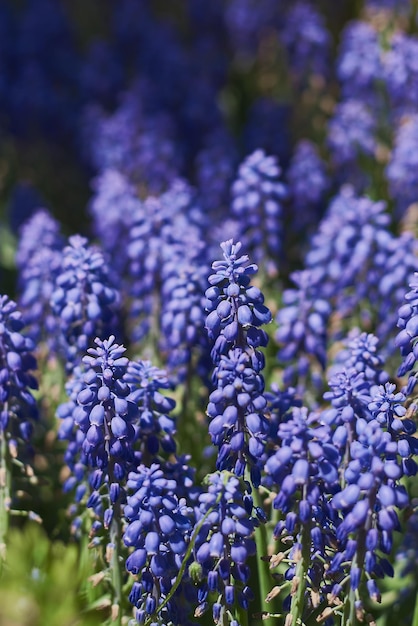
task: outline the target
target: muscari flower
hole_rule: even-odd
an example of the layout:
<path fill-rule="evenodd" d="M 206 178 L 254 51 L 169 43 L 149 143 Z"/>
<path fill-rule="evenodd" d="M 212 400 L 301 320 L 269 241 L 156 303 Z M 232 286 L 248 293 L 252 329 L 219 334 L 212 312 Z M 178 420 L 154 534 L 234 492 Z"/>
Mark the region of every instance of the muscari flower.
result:
<path fill-rule="evenodd" d="M 312 359 L 318 363 L 320 369 L 325 370 L 327 358 L 327 330 L 331 309 L 329 302 L 321 296 L 321 288 L 317 272 L 309 270 L 294 272 L 291 277 L 296 286 L 285 290 L 283 294 L 283 306 L 278 312 L 276 318 L 278 325 L 276 337 L 280 347 L 278 354 L 278 359 L 286 364 L 283 374 L 285 384 L 291 384 L 296 385 L 298 391 L 301 392 L 300 381 L 310 374 L 315 385 L 319 383 L 319 377 L 312 364 Z"/>
<path fill-rule="evenodd" d="M 258 268 L 255 264 L 249 264 L 249 256 L 239 254 L 242 247 L 241 241 L 234 244 L 232 239 L 221 244 L 224 260 L 214 262 L 212 266 L 214 273 L 210 275 L 208 280 L 211 286 L 206 292 L 206 309 L 209 313 L 206 320 L 206 326 L 209 337 L 214 343 L 211 356 L 216 364 L 221 355 L 227 352 L 229 348 L 239 345 L 243 347 L 248 345 L 254 348 L 267 345 L 268 338 L 266 332 L 259 327 L 271 321 L 271 314 L 269 310 L 264 304 L 264 296 L 258 288 L 250 284 L 251 276 L 256 273 Z"/>
<path fill-rule="evenodd" d="M 280 32 L 286 51 L 293 78 L 299 83 L 304 82 L 310 74 L 314 74 L 327 77 L 329 70 L 330 34 L 327 30 L 323 16 L 310 4 L 303 1 L 291 3 L 291 7 L 285 16 L 283 27 Z"/>
<path fill-rule="evenodd" d="M 7 295 L 1 295 L 0 300 L 0 438 L 2 443 L 0 452 L 2 471 L 6 473 L 14 458 L 23 463 L 27 461 L 32 455 L 30 444 L 34 424 L 38 421 L 38 407 L 31 391 L 38 389 L 38 383 L 32 372 L 37 366 L 35 357 L 33 356 L 34 344 L 22 331 L 25 325 L 22 316 L 15 302 L 9 299 Z M 3 473 L 1 487 L 4 507 L 9 511 L 11 503 L 10 497 L 14 497 L 14 493 L 10 491 L 9 478 Z"/>
<path fill-rule="evenodd" d="M 319 216 L 319 211 L 320 205 L 329 186 L 329 179 L 326 172 L 324 163 L 320 157 L 313 143 L 307 140 L 302 140 L 297 144 L 287 172 L 287 180 L 289 187 L 289 191 L 290 201 L 293 206 L 292 219 L 293 217 L 293 228 L 299 232 L 301 225 L 315 227 Z"/>
<path fill-rule="evenodd" d="M 398 333 L 396 339 L 396 344 L 400 349 L 401 355 L 404 359 L 398 369 L 398 375 L 403 377 L 406 373 L 410 372 L 406 393 L 408 396 L 412 391 L 416 381 L 416 373 L 414 369 L 418 355 L 418 351 L 416 339 L 418 335 L 418 273 L 417 271 L 409 285 L 411 289 L 406 294 L 405 298 L 406 302 L 399 308 L 399 316 L 397 326 L 401 329 Z"/>
<path fill-rule="evenodd" d="M 415 178 L 412 174 L 418 163 L 416 146 L 418 145 L 418 115 L 412 115 L 403 120 L 398 127 L 395 136 L 394 146 L 391 157 L 386 169 L 386 176 L 388 181 L 390 194 L 396 204 L 398 217 L 404 215 L 408 207 L 418 199 L 418 186 Z"/>
<path fill-rule="evenodd" d="M 55 281 L 54 289 L 51 295 L 51 305 L 53 312 L 59 321 L 61 350 L 67 361 L 67 368 L 71 369 L 78 362 L 96 335 L 105 333 L 111 326 L 115 326 L 115 314 L 119 299 L 118 293 L 113 285 L 109 270 L 104 257 L 99 249 L 93 246 L 89 246 L 87 239 L 78 235 L 74 235 L 69 238 L 69 244 L 64 248 L 60 271 Z"/>
<path fill-rule="evenodd" d="M 250 570 L 247 559 L 255 554 L 256 548 L 254 537 L 254 530 L 264 518 L 262 511 L 253 507 L 252 499 L 250 495 L 251 487 L 225 470 L 207 476 L 207 490 L 200 495 L 197 522 L 199 528 L 194 549 L 195 563 L 189 568 L 190 572 L 195 564 L 199 565 L 199 587 L 198 596 L 199 604 L 195 612 L 195 616 L 203 615 L 212 605 L 212 615 L 215 625 L 223 620 L 232 625 L 239 626 L 235 618 L 235 607 L 238 606 L 247 611 L 254 596 L 249 584 Z M 210 600 L 215 593 L 216 601 Z"/>
<path fill-rule="evenodd" d="M 150 336 L 151 326 L 160 326 L 163 301 L 162 288 L 167 275 L 180 274 L 183 263 L 195 266 L 202 236 L 202 213 L 195 204 L 192 189 L 181 180 L 176 180 L 167 192 L 159 196 L 150 196 L 143 202 L 141 210 L 136 214 L 129 235 L 128 247 L 129 265 L 129 279 L 131 298 L 129 315 L 131 327 L 130 333 L 135 341 L 143 340 Z M 160 335 L 159 330 L 155 332 L 154 342 L 158 343 Z"/>
<path fill-rule="evenodd" d="M 167 472 L 164 464 L 155 462 L 149 467 L 142 464 L 128 475 L 127 487 L 131 493 L 128 497 L 124 512 L 128 522 L 123 538 L 125 545 L 133 549 L 126 561 L 126 569 L 135 577 L 128 600 L 136 607 L 136 622 L 142 624 L 159 610 L 164 621 L 179 626 L 188 623 L 187 618 L 190 596 L 194 597 L 192 585 L 184 579 L 168 602 L 167 595 L 171 592 L 186 552 L 194 525 L 193 508 L 189 506 L 181 483 L 189 479 L 189 472 L 184 472 L 184 466 L 176 481 L 174 471 Z"/>
<path fill-rule="evenodd" d="M 207 411 L 210 421 L 209 430 L 213 443 L 219 447 L 217 468 L 233 470 L 238 476 L 243 476 L 248 465 L 252 483 L 257 487 L 260 482 L 259 458 L 263 452 L 269 425 L 264 414 L 266 403 L 264 396 L 264 381 L 261 372 L 264 366 L 264 355 L 256 348 L 267 344 L 267 334 L 259 327 L 271 320 L 271 313 L 263 303 L 264 299 L 260 289 L 250 286 L 250 276 L 257 271 L 257 267 L 248 263 L 248 256 L 238 256 L 242 245 L 229 240 L 221 244 L 224 254 L 224 261 L 214 261 L 212 267 L 217 272 L 208 278 L 212 286 L 206 292 L 209 314 L 206 320 L 209 338 L 215 341 L 212 353 L 215 368 L 212 378 L 215 388 L 210 395 Z"/>
<path fill-rule="evenodd" d="M 56 278 L 61 268 L 62 257 L 63 239 L 59 231 L 59 225 L 45 209 L 39 209 L 21 228 L 20 238 L 16 256 L 16 261 L 19 272 L 18 280 L 19 300 L 19 305 L 25 317 L 29 333 L 34 342 L 47 341 L 52 352 L 57 351 L 56 338 L 58 330 L 58 322 L 52 311 L 51 300 Z"/>
<path fill-rule="evenodd" d="M 345 98 L 354 98 L 371 104 L 376 101 L 377 83 L 383 79 L 382 55 L 377 31 L 371 24 L 364 21 L 350 21 L 342 33 L 337 64 L 337 75 L 342 85 L 343 94 Z"/>
<path fill-rule="evenodd" d="M 286 186 L 280 181 L 281 169 L 275 156 L 267 156 L 262 149 L 258 149 L 248 156 L 242 163 L 239 168 L 237 177 L 231 188 L 232 200 L 231 211 L 238 221 L 240 232 L 239 239 L 257 262 L 261 261 L 265 264 L 271 265 L 271 271 L 277 271 L 276 266 L 282 246 L 283 203 L 287 195 Z"/>

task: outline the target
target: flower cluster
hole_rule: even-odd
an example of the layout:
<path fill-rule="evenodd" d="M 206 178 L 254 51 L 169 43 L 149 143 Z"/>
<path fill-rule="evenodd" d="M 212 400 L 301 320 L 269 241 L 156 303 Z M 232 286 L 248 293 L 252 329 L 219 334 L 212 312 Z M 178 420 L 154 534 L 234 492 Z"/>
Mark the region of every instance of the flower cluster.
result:
<path fill-rule="evenodd" d="M 44 209 L 39 209 L 21 228 L 20 242 L 16 255 L 16 262 L 19 272 L 19 304 L 24 314 L 30 335 L 34 342 L 47 341 L 52 351 L 57 350 L 56 339 L 59 323 L 52 311 L 51 300 L 55 286 L 55 280 L 61 269 L 62 257 L 62 251 L 64 243 L 59 231 L 60 227 L 57 221 Z"/>
<path fill-rule="evenodd" d="M 238 176 L 232 186 L 232 213 L 238 221 L 240 232 L 238 236 L 247 250 L 251 253 L 255 261 L 271 259 L 272 272 L 277 272 L 277 263 L 282 245 L 282 239 L 283 203 L 287 195 L 286 186 L 279 180 L 281 170 L 275 157 L 266 155 L 263 150 L 256 150 L 243 161 L 238 170 Z"/>
<path fill-rule="evenodd" d="M 259 327 L 271 320 L 271 313 L 263 303 L 264 298 L 260 290 L 250 285 L 250 276 L 257 271 L 256 265 L 248 265 L 248 256 L 239 256 L 241 245 L 230 240 L 221 244 L 224 255 L 224 261 L 215 261 L 212 266 L 216 273 L 209 276 L 209 282 L 212 286 L 206 292 L 209 313 L 206 323 L 210 339 L 215 340 L 212 353 L 215 368 L 212 379 L 217 388 L 210 394 L 207 411 L 210 421 L 209 430 L 213 443 L 219 447 L 217 468 L 232 470 L 239 476 L 243 476 L 248 465 L 252 483 L 258 487 L 260 480 L 259 458 L 263 452 L 269 425 L 263 411 L 267 405 L 264 395 L 264 381 L 261 372 L 264 366 L 264 355 L 256 348 L 266 345 L 266 332 Z"/>
<path fill-rule="evenodd" d="M 185 556 L 193 526 L 193 510 L 187 503 L 186 499 L 178 495 L 180 486 L 173 477 L 168 477 L 164 466 L 154 463 L 148 467 L 141 464 L 128 476 L 127 487 L 133 492 L 128 497 L 125 509 L 125 515 L 129 521 L 123 536 L 125 545 L 134 548 L 126 562 L 126 569 L 136 577 L 130 592 L 129 600 L 136 608 L 136 622 L 141 625 L 150 617 L 154 619 L 158 611 L 165 624 L 169 622 L 177 626 L 187 623 L 187 607 L 189 603 L 184 590 L 188 583 L 173 587 Z"/>
<path fill-rule="evenodd" d="M 16 458 L 21 453 L 19 449 L 22 444 L 27 449 L 31 436 L 34 423 L 38 418 L 38 409 L 32 390 L 38 389 L 38 383 L 32 372 L 37 366 L 35 357 L 33 356 L 34 344 L 22 331 L 25 325 L 22 315 L 14 301 L 3 295 L 0 299 L 0 400 L 1 404 L 0 425 L 1 438 L 3 443 L 1 453 L 3 467 L 4 460 L 3 455 L 11 455 Z"/>
<path fill-rule="evenodd" d="M 210 607 L 210 598 L 215 594 L 216 599 L 212 604 L 213 623 L 228 623 L 232 626 L 240 626 L 235 616 L 235 607 L 239 606 L 246 611 L 254 595 L 249 585 L 250 570 L 247 561 L 256 551 L 254 532 L 260 521 L 253 506 L 251 498 L 248 494 L 248 486 L 228 472 L 222 471 L 207 476 L 207 490 L 200 495 L 197 522 L 198 531 L 195 546 L 195 563 L 200 565 L 198 577 L 200 581 L 198 596 L 200 603 L 195 612 L 196 617 L 203 615 Z M 193 564 L 189 568 L 193 572 Z"/>
<path fill-rule="evenodd" d="M 215 273 L 210 275 L 208 280 L 211 286 L 206 292 L 206 309 L 209 313 L 206 320 L 206 326 L 210 339 L 214 341 L 212 355 L 214 363 L 233 346 L 243 347 L 248 344 L 254 348 L 267 345 L 267 334 L 260 326 L 271 321 L 271 314 L 269 310 L 264 304 L 264 296 L 258 288 L 250 284 L 251 278 L 257 271 L 257 265 L 248 263 L 249 259 L 247 255 L 239 255 L 242 246 L 241 242 L 234 244 L 232 240 L 221 243 L 224 260 L 213 262 L 212 267 Z"/>
<path fill-rule="evenodd" d="M 67 362 L 67 368 L 71 369 L 81 358 L 95 336 L 105 334 L 115 321 L 115 314 L 118 304 L 119 294 L 113 286 L 109 271 L 104 258 L 99 249 L 89 245 L 87 239 L 78 235 L 74 235 L 69 238 L 68 245 L 63 249 L 60 271 L 56 278 L 53 292 L 51 296 L 51 304 L 54 314 L 59 320 L 59 327 L 61 335 L 61 350 Z"/>

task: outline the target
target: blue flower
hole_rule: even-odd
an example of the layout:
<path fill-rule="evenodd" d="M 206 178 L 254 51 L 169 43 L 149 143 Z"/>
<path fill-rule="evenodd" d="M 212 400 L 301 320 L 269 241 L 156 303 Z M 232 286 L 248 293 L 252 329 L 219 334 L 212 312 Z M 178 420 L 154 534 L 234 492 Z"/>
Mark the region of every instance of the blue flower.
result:
<path fill-rule="evenodd" d="M 238 605 L 248 611 L 249 603 L 254 597 L 249 585 L 250 569 L 247 561 L 256 551 L 254 531 L 260 522 L 249 495 L 249 486 L 225 470 L 206 476 L 207 490 L 200 495 L 197 522 L 199 529 L 194 549 L 194 559 L 202 568 L 199 590 L 205 599 L 209 600 L 216 592 L 216 601 L 212 604 L 213 618 L 216 624 L 223 616 L 231 623 L 233 607 Z"/>
<path fill-rule="evenodd" d="M 302 140 L 296 146 L 287 173 L 290 200 L 293 207 L 293 211 L 291 211 L 292 227 L 299 235 L 301 226 L 312 228 L 317 225 L 319 214 L 320 206 L 329 187 L 330 183 L 329 178 L 326 172 L 325 164 L 320 157 L 314 144 L 307 140 Z"/>
<path fill-rule="evenodd" d="M 402 121 L 396 130 L 394 145 L 389 162 L 386 169 L 386 176 L 388 181 L 390 194 L 396 204 L 398 217 L 404 215 L 409 206 L 416 201 L 418 190 L 417 182 L 412 173 L 417 164 L 418 126 L 418 116 L 414 114 Z"/>
<path fill-rule="evenodd" d="M 267 403 L 264 397 L 264 380 L 261 374 L 264 364 L 264 356 L 257 348 L 267 344 L 267 334 L 259 327 L 271 320 L 271 313 L 263 303 L 264 298 L 260 290 L 250 285 L 250 278 L 257 270 L 257 266 L 248 264 L 248 256 L 239 256 L 241 243 L 234 244 L 231 239 L 221 244 L 225 260 L 213 262 L 212 267 L 216 272 L 209 277 L 210 288 L 206 291 L 208 315 L 206 321 L 209 338 L 215 341 L 211 354 L 215 365 L 212 379 L 216 388 L 210 395 L 207 411 L 210 421 L 209 430 L 213 443 L 219 447 L 217 468 L 233 470 L 238 476 L 243 476 L 247 465 L 250 470 L 252 483 L 257 487 L 260 482 L 259 459 L 263 452 L 269 428 L 264 412 Z"/>
<path fill-rule="evenodd" d="M 40 209 L 22 226 L 18 249 L 16 255 L 16 261 L 19 271 L 19 304 L 29 327 L 28 332 L 35 343 L 46 340 L 52 353 L 58 349 L 57 338 L 59 323 L 52 311 L 51 299 L 55 286 L 55 280 L 61 269 L 62 257 L 63 239 L 59 232 L 59 225 L 46 210 Z"/>
<path fill-rule="evenodd" d="M 137 406 L 137 417 L 136 424 L 139 430 L 139 436 L 142 443 L 143 451 L 152 456 L 158 454 L 160 447 L 166 452 L 173 453 L 176 448 L 174 437 L 176 431 L 175 420 L 170 414 L 176 404 L 174 400 L 162 394 L 161 391 L 172 387 L 165 372 L 152 365 L 150 361 L 131 361 L 128 366 L 125 379 L 130 386 L 131 392 L 129 399 Z"/>
<path fill-rule="evenodd" d="M 247 263 L 249 259 L 247 255 L 239 256 L 242 245 L 239 241 L 235 245 L 231 239 L 221 244 L 224 260 L 213 262 L 212 267 L 215 273 L 209 276 L 209 282 L 211 286 L 206 292 L 206 309 L 209 313 L 206 319 L 206 327 L 208 331 L 209 338 L 215 342 L 212 351 L 212 357 L 215 363 L 230 347 L 250 345 L 254 348 L 267 345 L 267 333 L 259 326 L 271 322 L 271 314 L 269 310 L 264 304 L 264 296 L 258 288 L 250 284 L 251 276 L 257 272 L 257 265 Z"/>
<path fill-rule="evenodd" d="M 129 522 L 125 530 L 123 538 L 125 545 L 133 549 L 126 561 L 126 568 L 135 578 L 129 600 L 135 605 L 137 621 L 141 624 L 145 617 L 152 616 L 171 591 L 179 571 L 189 543 L 194 523 L 193 509 L 187 504 L 187 500 L 181 495 L 184 491 L 184 478 L 190 473 L 179 467 L 180 473 L 170 470 L 167 475 L 165 464 L 154 463 L 149 467 L 140 464 L 128 477 L 127 486 L 130 491 L 125 508 L 125 514 Z M 188 598 L 190 594 L 183 595 L 184 589 L 189 583 L 184 579 L 182 584 L 161 610 L 161 618 L 180 626 L 184 623 L 187 615 Z M 178 474 L 177 480 L 173 477 Z"/>
<path fill-rule="evenodd" d="M 325 370 L 327 359 L 327 345 L 328 323 L 331 311 L 330 303 L 321 296 L 321 286 L 317 272 L 308 269 L 303 271 L 295 272 L 290 276 L 297 287 L 284 290 L 283 296 L 283 306 L 278 312 L 276 318 L 278 329 L 276 333 L 276 339 L 279 345 L 278 360 L 287 364 L 283 374 L 285 384 L 295 385 L 298 393 L 302 393 L 301 383 L 309 374 L 316 386 L 321 378 L 315 370 L 315 361 L 319 364 L 319 371 Z"/>
<path fill-rule="evenodd" d="M 286 186 L 279 180 L 281 169 L 275 157 L 266 155 L 263 150 L 258 149 L 246 158 L 239 167 L 237 178 L 232 186 L 232 213 L 236 218 L 240 229 L 239 238 L 255 260 L 271 265 L 271 271 L 277 274 L 277 261 L 282 248 L 283 203 L 287 195 Z"/>
<path fill-rule="evenodd" d="M 326 27 L 324 18 L 309 2 L 299 1 L 290 5 L 290 9 L 285 16 L 281 36 L 285 46 L 293 79 L 298 83 L 304 83 L 310 74 L 327 77 L 329 72 L 329 57 L 331 40 L 329 32 Z"/>
<path fill-rule="evenodd" d="M 104 333 L 111 326 L 115 327 L 115 315 L 119 301 L 119 295 L 112 283 L 110 272 L 103 256 L 99 249 L 88 245 L 88 240 L 78 235 L 74 235 L 69 238 L 69 244 L 64 248 L 60 272 L 56 278 L 54 290 L 51 296 L 51 305 L 55 316 L 59 319 L 62 345 L 61 349 L 67 361 L 67 368 L 71 369 L 81 358 L 95 336 Z"/>
<path fill-rule="evenodd" d="M 358 20 L 349 22 L 342 33 L 337 66 L 337 75 L 342 85 L 343 94 L 345 98 L 354 98 L 372 105 L 376 100 L 377 85 L 383 78 L 383 71 L 378 33 L 371 23 Z"/>
<path fill-rule="evenodd" d="M 13 457 L 22 463 L 29 462 L 33 452 L 30 446 L 33 428 L 38 419 L 38 407 L 31 391 L 38 389 L 38 383 L 32 372 L 37 367 L 36 360 L 33 355 L 34 345 L 31 339 L 27 337 L 23 331 L 25 324 L 15 302 L 3 294 L 0 298 L 0 438 L 2 442 L 1 452 L 3 473 L 11 467 Z M 9 510 L 11 497 L 15 495 L 10 489 L 9 484 L 10 478 L 4 474 L 2 480 L 3 505 Z"/>

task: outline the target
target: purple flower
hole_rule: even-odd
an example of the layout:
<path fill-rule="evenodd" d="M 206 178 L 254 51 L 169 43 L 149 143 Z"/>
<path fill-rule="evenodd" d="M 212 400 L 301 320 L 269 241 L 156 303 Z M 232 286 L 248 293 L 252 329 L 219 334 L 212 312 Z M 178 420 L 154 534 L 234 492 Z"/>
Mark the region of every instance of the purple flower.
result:
<path fill-rule="evenodd" d="M 328 126 L 328 142 L 332 155 L 334 163 L 339 167 L 355 164 L 362 154 L 369 157 L 373 156 L 376 148 L 376 141 L 375 137 L 376 127 L 375 119 L 370 111 L 364 102 L 360 100 L 351 99 L 342 102 L 338 104 Z"/>
<path fill-rule="evenodd" d="M 93 219 L 93 227 L 95 235 L 99 238 L 102 248 L 107 253 L 119 275 L 122 275 L 128 262 L 126 242 L 130 228 L 137 212 L 141 210 L 141 203 L 136 193 L 134 186 L 123 173 L 117 170 L 108 168 L 103 171 L 93 181 L 94 195 L 89 205 L 89 211 Z"/>
<path fill-rule="evenodd" d="M 295 272 L 290 276 L 297 287 L 285 290 L 283 294 L 283 306 L 278 312 L 276 318 L 278 325 L 276 336 L 280 349 L 277 358 L 287 364 L 284 371 L 284 379 L 286 384 L 296 385 L 299 393 L 301 394 L 300 381 L 310 374 L 315 385 L 318 378 L 313 363 L 317 362 L 321 371 L 326 367 L 327 334 L 328 321 L 331 311 L 330 303 L 321 297 L 321 287 L 315 271 L 305 270 L 299 272 Z"/>
<path fill-rule="evenodd" d="M 411 115 L 402 122 L 398 127 L 396 132 L 394 146 L 389 163 L 386 169 L 386 175 L 388 180 L 390 193 L 396 205 L 399 217 L 404 215 L 409 206 L 418 200 L 418 187 L 416 179 L 413 175 L 413 171 L 418 165 L 417 149 L 418 141 L 418 115 Z"/>
<path fill-rule="evenodd" d="M 418 273 L 417 271 L 409 285 L 411 289 L 406 294 L 405 298 L 406 302 L 401 306 L 398 313 L 399 317 L 397 326 L 401 329 L 397 335 L 396 340 L 396 344 L 400 349 L 403 361 L 398 370 L 398 375 L 403 376 L 414 368 L 417 359 L 416 352 L 416 339 L 418 335 Z M 415 372 L 410 374 L 411 382 L 416 378 Z M 409 392 L 412 392 L 412 386 Z"/>
<path fill-rule="evenodd" d="M 29 327 L 28 333 L 36 343 L 42 340 L 48 342 L 51 351 L 55 352 L 58 348 L 56 338 L 59 324 L 52 312 L 51 301 L 56 278 L 61 269 L 63 240 L 59 232 L 59 225 L 46 210 L 40 209 L 21 227 L 21 235 L 16 256 L 16 261 L 19 271 L 19 304 Z"/>
<path fill-rule="evenodd" d="M 215 341 L 212 353 L 215 368 L 212 379 L 217 388 L 210 395 L 207 413 L 211 421 L 209 427 L 213 443 L 219 447 L 217 469 L 229 469 L 239 476 L 243 476 L 245 468 L 249 466 L 252 483 L 258 487 L 260 481 L 259 459 L 264 450 L 265 440 L 268 433 L 268 423 L 264 415 L 266 404 L 264 396 L 264 380 L 261 374 L 264 364 L 264 356 L 257 348 L 267 344 L 267 334 L 259 327 L 271 320 L 271 313 L 263 303 L 265 299 L 259 289 L 250 285 L 250 278 L 257 270 L 256 265 L 248 265 L 248 256 L 238 256 L 242 245 L 229 240 L 221 244 L 225 260 L 213 262 L 212 268 L 216 272 L 209 277 L 210 288 L 206 291 L 208 315 L 206 321 L 209 338 Z"/>
<path fill-rule="evenodd" d="M 206 517 L 199 529 L 194 549 L 195 562 L 200 565 L 201 570 L 199 592 L 209 599 L 216 592 L 216 601 L 213 605 L 213 618 L 217 619 L 226 614 L 227 608 L 235 605 L 247 610 L 250 602 L 253 598 L 253 593 L 248 585 L 250 573 L 250 569 L 247 561 L 256 551 L 254 531 L 260 522 L 253 507 L 247 484 L 226 472 L 218 472 L 207 476 L 207 490 L 200 495 L 197 519 L 198 524 Z"/>
<path fill-rule="evenodd" d="M 286 186 L 279 180 L 281 170 L 275 157 L 265 155 L 264 150 L 258 149 L 246 158 L 240 166 L 237 178 L 232 186 L 232 214 L 236 217 L 241 231 L 239 237 L 245 247 L 257 261 L 268 259 L 272 272 L 277 272 L 277 262 L 282 246 L 282 204 L 287 195 Z"/>
<path fill-rule="evenodd" d="M 2 440 L 6 443 L 4 463 L 11 462 L 11 457 L 17 457 L 21 460 L 28 454 L 33 425 L 38 419 L 38 408 L 31 391 L 38 389 L 38 383 L 32 372 L 37 367 L 36 360 L 33 354 L 34 346 L 32 340 L 22 333 L 25 324 L 15 302 L 4 295 L 0 297 L 0 431 Z"/>
<path fill-rule="evenodd" d="M 309 74 L 316 74 L 327 77 L 329 65 L 329 56 L 331 40 L 322 15 L 308 2 L 299 1 L 292 4 L 285 17 L 283 27 L 281 31 L 281 37 L 284 43 L 293 77 L 298 82 L 304 82 Z"/>
<path fill-rule="evenodd" d="M 251 276 L 257 272 L 257 265 L 247 263 L 250 258 L 246 255 L 239 256 L 242 245 L 239 241 L 235 245 L 231 239 L 221 244 L 224 260 L 213 262 L 212 269 L 216 272 L 209 277 L 210 288 L 206 290 L 206 309 L 209 313 L 206 322 L 209 338 L 215 342 L 212 351 L 212 358 L 216 364 L 222 354 L 226 353 L 232 346 L 239 346 L 243 347 L 248 344 L 254 348 L 267 345 L 267 336 L 260 326 L 271 321 L 271 314 L 269 310 L 264 304 L 264 296 L 258 288 L 250 284 Z"/>
<path fill-rule="evenodd" d="M 302 140 L 296 146 L 287 174 L 287 179 L 289 187 L 289 194 L 291 202 L 293 206 L 292 216 L 293 226 L 294 230 L 299 232 L 301 225 L 313 227 L 316 226 L 320 205 L 329 186 L 329 179 L 326 173 L 324 161 L 323 163 L 314 144 L 307 140 Z"/>
<path fill-rule="evenodd" d="M 181 495 L 184 491 L 184 478 L 190 474 L 182 469 L 178 480 L 174 479 L 172 471 L 167 474 L 165 464 L 154 463 L 149 467 L 141 465 L 129 474 L 127 485 L 130 491 L 125 508 L 125 515 L 129 521 L 123 536 L 125 544 L 134 550 L 126 559 L 126 569 L 136 577 L 129 598 L 141 615 L 148 616 L 152 615 L 164 601 L 167 595 L 171 590 L 178 574 L 188 546 L 194 522 L 193 509 L 187 504 L 187 500 Z M 182 596 L 189 582 L 184 579 L 181 585 L 162 611 L 162 617 L 176 625 L 181 625 L 181 604 L 189 605 L 190 593 L 194 596 L 192 588 Z M 158 587 L 158 595 L 154 590 Z"/>
<path fill-rule="evenodd" d="M 352 98 L 372 104 L 376 99 L 376 89 L 378 82 L 383 79 L 382 52 L 380 47 L 378 33 L 372 25 L 364 21 L 351 21 L 345 28 L 342 34 L 337 65 L 337 75 L 342 85 L 343 93 L 345 98 Z"/>
<path fill-rule="evenodd" d="M 159 452 L 160 446 L 165 452 L 174 453 L 176 448 L 174 437 L 176 430 L 174 418 L 170 414 L 175 406 L 175 400 L 164 395 L 161 391 L 172 387 L 165 372 L 152 365 L 150 361 L 131 361 L 127 369 L 126 380 L 132 391 L 129 397 L 130 401 L 134 402 L 137 408 L 137 414 L 136 425 L 139 430 L 139 436 L 142 443 L 143 452 L 153 457 Z"/>
<path fill-rule="evenodd" d="M 184 265 L 192 267 L 198 266 L 197 259 L 201 250 L 203 220 L 201 210 L 195 205 L 193 191 L 184 181 L 176 180 L 167 192 L 159 196 L 150 196 L 141 204 L 141 210 L 136 213 L 129 235 L 128 247 L 130 292 L 132 296 L 130 314 L 131 333 L 135 342 L 144 339 L 151 332 L 151 321 L 154 328 L 153 342 L 159 343 L 159 327 L 164 295 L 162 290 L 166 277 L 180 276 Z"/>
<path fill-rule="evenodd" d="M 228 355 L 222 355 L 219 363 L 214 372 L 214 379 L 216 383 L 216 389 L 210 394 L 207 412 L 210 419 L 209 430 L 213 443 L 219 447 L 217 469 L 234 471 L 236 475 L 243 476 L 246 465 L 250 467 L 252 481 L 257 485 L 259 481 L 259 474 L 258 461 L 264 451 L 265 442 L 269 429 L 268 422 L 264 414 L 267 402 L 263 395 L 264 389 L 264 381 L 260 371 L 264 365 L 263 355 L 257 351 L 250 352 L 237 347 L 229 351 Z"/>
<path fill-rule="evenodd" d="M 54 289 L 51 295 L 51 306 L 55 315 L 59 319 L 62 345 L 61 349 L 67 361 L 67 368 L 71 369 L 97 335 L 105 332 L 110 326 L 115 324 L 114 316 L 118 305 L 119 296 L 112 284 L 110 273 L 103 256 L 99 249 L 88 245 L 87 239 L 77 235 L 69 237 L 69 244 L 64 248 L 60 271 L 55 281 Z"/>
<path fill-rule="evenodd" d="M 417 37 L 408 35 L 402 32 L 398 32 L 393 35 L 391 42 L 391 46 L 385 53 L 383 58 L 384 70 L 384 76 L 387 90 L 389 94 L 392 106 L 398 119 L 403 114 L 415 114 L 416 109 L 415 105 L 418 94 L 418 64 L 417 60 L 418 50 L 418 41 Z"/>

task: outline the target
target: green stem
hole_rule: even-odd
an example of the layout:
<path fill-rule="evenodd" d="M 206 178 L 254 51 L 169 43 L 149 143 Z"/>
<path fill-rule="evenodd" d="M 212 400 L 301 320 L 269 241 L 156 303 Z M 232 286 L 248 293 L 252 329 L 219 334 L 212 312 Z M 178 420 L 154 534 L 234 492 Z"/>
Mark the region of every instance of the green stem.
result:
<path fill-rule="evenodd" d="M 272 584 L 272 580 L 270 575 L 268 562 L 265 561 L 260 557 L 267 556 L 268 552 L 268 544 L 266 528 L 264 524 L 260 524 L 255 531 L 255 537 L 257 552 L 257 567 L 261 606 L 262 612 L 266 611 L 268 613 L 269 611 L 264 608 L 265 600 L 271 590 Z M 253 496 L 255 505 L 262 508 L 262 501 L 260 493 L 258 489 L 254 489 Z M 276 622 L 273 618 L 263 619 L 263 626 L 275 626 Z"/>
<path fill-rule="evenodd" d="M 415 605 L 413 617 L 412 626 L 418 626 L 418 591 L 417 589 L 417 593 Z"/>
<path fill-rule="evenodd" d="M 310 546 L 311 542 L 310 533 L 310 528 L 309 524 L 303 524 L 301 532 L 301 554 L 296 569 L 296 575 L 295 573 L 297 587 L 292 598 L 290 613 L 292 616 L 291 626 L 299 626 L 303 623 L 302 618 L 305 606 L 305 594 L 307 582 L 307 574 L 310 562 Z"/>
<path fill-rule="evenodd" d="M 6 557 L 6 540 L 9 524 L 9 515 L 11 500 L 11 487 L 10 483 L 11 479 L 8 463 L 8 458 L 9 454 L 5 431 L 2 429 L 0 433 L 0 572 L 2 568 L 2 564 Z"/>
<path fill-rule="evenodd" d="M 121 626 L 122 622 L 121 606 L 122 602 L 122 578 L 120 552 L 121 528 L 121 518 L 120 503 L 118 502 L 114 507 L 113 517 L 110 527 L 110 539 L 112 546 L 112 552 L 110 566 L 111 570 L 113 594 L 113 601 L 114 613 L 112 616 L 112 622 L 117 626 Z"/>

